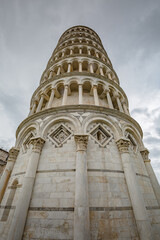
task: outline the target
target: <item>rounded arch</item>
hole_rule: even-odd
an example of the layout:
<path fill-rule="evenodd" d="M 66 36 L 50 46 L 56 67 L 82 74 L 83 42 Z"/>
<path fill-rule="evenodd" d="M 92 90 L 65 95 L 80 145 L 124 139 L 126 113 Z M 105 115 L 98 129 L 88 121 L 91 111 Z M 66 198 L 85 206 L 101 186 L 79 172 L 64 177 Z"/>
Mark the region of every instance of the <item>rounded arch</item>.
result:
<path fill-rule="evenodd" d="M 130 133 L 135 139 L 138 144 L 140 148 L 143 147 L 144 147 L 142 139 L 139 133 L 136 128 L 131 125 L 132 124 L 124 123 L 122 126 L 123 136 L 125 137 L 126 132 Z"/>
<path fill-rule="evenodd" d="M 74 133 L 79 132 L 81 132 L 81 125 L 79 121 L 76 117 L 70 115 L 64 114 L 66 115 L 62 114 L 60 114 L 56 115 L 53 119 L 53 116 L 52 116 L 45 121 L 44 122 L 41 129 L 42 133 L 42 137 L 45 139 L 50 128 L 57 123 L 62 122 L 69 122 L 73 127 L 73 131 Z"/>
<path fill-rule="evenodd" d="M 25 127 L 25 128 L 21 130 L 17 137 L 15 146 L 17 147 L 15 148 L 20 148 L 22 144 L 23 143 L 25 138 L 28 136 L 28 139 L 31 132 L 34 135 L 39 135 L 40 128 L 39 123 L 35 121 L 34 123 L 31 123 L 26 126 Z"/>
<path fill-rule="evenodd" d="M 84 129 L 85 134 L 87 131 L 88 126 L 92 123 L 103 123 L 109 126 L 110 129 L 112 130 L 114 137 L 115 140 L 118 140 L 122 135 L 123 134 L 120 128 L 116 122 L 109 117 L 105 115 L 99 114 L 98 113 L 95 117 L 95 114 L 92 114 L 88 116 L 84 121 L 82 125 L 82 129 Z"/>

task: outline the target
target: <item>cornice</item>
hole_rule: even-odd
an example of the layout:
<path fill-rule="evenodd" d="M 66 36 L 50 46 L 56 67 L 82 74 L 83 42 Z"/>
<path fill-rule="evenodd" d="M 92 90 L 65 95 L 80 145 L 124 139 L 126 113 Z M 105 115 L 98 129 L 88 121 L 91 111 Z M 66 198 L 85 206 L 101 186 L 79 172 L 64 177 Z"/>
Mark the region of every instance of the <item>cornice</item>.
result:
<path fill-rule="evenodd" d="M 23 120 L 19 126 L 18 127 L 16 133 L 16 139 L 20 131 L 25 125 L 31 121 L 35 121 L 37 119 L 42 118 L 49 115 L 63 113 L 70 113 L 80 111 L 97 113 L 106 114 L 120 119 L 125 120 L 133 124 L 136 128 L 142 137 L 143 137 L 143 133 L 141 128 L 137 121 L 135 120 L 130 116 L 117 110 L 98 106 L 90 105 L 66 105 L 64 106 L 56 107 L 43 110 L 30 116 Z"/>

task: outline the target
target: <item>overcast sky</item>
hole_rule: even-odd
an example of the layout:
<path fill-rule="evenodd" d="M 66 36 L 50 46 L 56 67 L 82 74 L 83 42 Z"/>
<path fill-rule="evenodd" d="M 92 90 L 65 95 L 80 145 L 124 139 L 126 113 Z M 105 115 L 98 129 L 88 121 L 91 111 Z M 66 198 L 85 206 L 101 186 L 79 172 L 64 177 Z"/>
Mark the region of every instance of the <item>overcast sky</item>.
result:
<path fill-rule="evenodd" d="M 153 167 L 160 181 L 160 0 L 154 0 L 78 0 L 0 0 L 0 148 L 9 149 L 15 144 L 15 133 L 16 129 L 22 120 L 28 116 L 30 100 L 33 93 L 38 86 L 41 75 L 44 70 L 61 34 L 67 29 L 75 25 L 85 25 L 90 27 L 98 33 L 106 50 L 119 77 L 121 86 L 127 94 L 129 100 L 131 116 L 139 122 L 143 130 L 145 146 L 149 149 Z"/>

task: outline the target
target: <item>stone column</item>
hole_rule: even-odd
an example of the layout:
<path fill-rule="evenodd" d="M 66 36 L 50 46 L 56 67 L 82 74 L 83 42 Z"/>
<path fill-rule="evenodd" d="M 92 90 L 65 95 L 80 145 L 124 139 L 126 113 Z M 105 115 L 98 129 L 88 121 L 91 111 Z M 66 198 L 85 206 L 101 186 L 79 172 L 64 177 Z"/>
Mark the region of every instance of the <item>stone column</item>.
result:
<path fill-rule="evenodd" d="M 155 193 L 156 198 L 159 205 L 160 207 L 160 186 L 158 181 L 153 170 L 152 166 L 151 166 L 149 158 L 148 159 L 149 151 L 147 149 L 143 149 L 145 150 L 140 151 L 145 164 L 146 169 L 148 174 L 150 178 L 151 184 L 153 188 L 154 193 Z"/>
<path fill-rule="evenodd" d="M 78 87 L 79 91 L 79 104 L 82 104 L 83 102 L 82 96 L 83 92 L 82 84 L 80 84 L 78 85 L 79 89 Z"/>
<path fill-rule="evenodd" d="M 122 103 L 123 108 L 125 113 L 128 115 L 129 115 L 128 108 L 127 110 L 126 100 L 123 100 Z"/>
<path fill-rule="evenodd" d="M 99 55 L 97 51 L 96 53 L 96 57 L 99 58 Z"/>
<path fill-rule="evenodd" d="M 88 51 L 88 55 L 91 55 L 91 52 L 89 48 Z"/>
<path fill-rule="evenodd" d="M 100 75 L 104 76 L 103 70 L 101 66 L 99 69 L 100 71 Z"/>
<path fill-rule="evenodd" d="M 51 94 L 49 99 L 47 108 L 51 108 L 53 102 L 55 91 L 55 89 L 53 87 L 51 90 Z"/>
<path fill-rule="evenodd" d="M 62 59 L 64 56 L 65 52 L 63 50 L 62 53 Z"/>
<path fill-rule="evenodd" d="M 1 202 L 7 186 L 9 179 L 10 176 L 14 166 L 16 160 L 19 152 L 19 150 L 15 148 L 11 148 L 9 151 L 9 155 L 6 166 L 0 179 L 0 202 Z"/>
<path fill-rule="evenodd" d="M 64 87 L 64 91 L 63 96 L 62 105 L 66 105 L 67 101 L 68 89 L 68 85 L 65 85 Z"/>
<path fill-rule="evenodd" d="M 82 54 L 82 48 L 79 48 L 79 54 Z"/>
<path fill-rule="evenodd" d="M 99 102 L 97 90 L 97 85 L 94 85 L 93 88 L 93 92 L 95 105 L 99 106 Z"/>
<path fill-rule="evenodd" d="M 136 174 L 133 166 L 131 160 L 129 152 L 129 147 L 130 141 L 127 139 L 123 138 L 121 139 L 120 139 L 116 142 L 121 156 L 123 168 L 124 169 L 125 179 L 127 184 L 131 202 L 132 204 L 134 214 L 140 239 L 141 240 L 153 240 L 154 238 L 152 235 L 152 230 L 150 222 L 148 217 L 146 208 L 142 193 L 139 187 Z"/>
<path fill-rule="evenodd" d="M 79 72 L 82 72 L 82 63 L 83 62 L 79 61 Z"/>
<path fill-rule="evenodd" d="M 74 54 L 73 53 L 73 49 L 71 47 L 70 51 L 70 55 Z"/>
<path fill-rule="evenodd" d="M 22 190 L 18 200 L 12 221 L 11 226 L 9 230 L 9 234 L 7 240 L 21 240 L 22 238 L 23 233 L 27 215 L 30 202 L 35 178 L 38 165 L 42 148 L 44 144 L 45 140 L 39 137 L 38 137 L 36 138 L 32 138 L 30 142 L 30 143 L 33 147 L 32 152 L 28 161 L 28 163 L 26 173 L 23 180 Z"/>
<path fill-rule="evenodd" d="M 106 91 L 106 93 L 107 99 L 109 107 L 109 108 L 114 109 L 110 95 L 110 92 L 108 88 Z"/>
<path fill-rule="evenodd" d="M 29 116 L 33 114 L 35 110 L 36 106 L 36 102 L 34 102 L 33 106 L 29 114 Z"/>
<path fill-rule="evenodd" d="M 49 79 L 53 77 L 53 70 L 51 70 L 49 74 Z"/>
<path fill-rule="evenodd" d="M 40 111 L 41 110 L 44 98 L 44 95 L 42 94 L 37 108 L 36 113 Z"/>
<path fill-rule="evenodd" d="M 57 75 L 59 75 L 61 71 L 61 67 L 59 66 L 58 65 Z"/>
<path fill-rule="evenodd" d="M 115 95 L 115 99 L 116 98 L 119 110 L 119 111 L 123 112 L 122 104 L 121 103 L 119 98 L 119 94 L 117 92 Z"/>
<path fill-rule="evenodd" d="M 90 231 L 89 212 L 88 191 L 88 187 L 87 166 L 86 151 L 87 149 L 88 135 L 75 135 L 76 149 L 77 153 L 76 154 L 76 167 L 75 188 L 75 200 L 74 221 L 74 240 L 90 240 Z"/>
<path fill-rule="evenodd" d="M 71 63 L 69 61 L 68 65 L 68 69 L 67 72 L 70 73 L 71 71 Z"/>
<path fill-rule="evenodd" d="M 89 65 L 90 73 L 94 73 L 93 68 L 93 66 L 91 62 Z"/>

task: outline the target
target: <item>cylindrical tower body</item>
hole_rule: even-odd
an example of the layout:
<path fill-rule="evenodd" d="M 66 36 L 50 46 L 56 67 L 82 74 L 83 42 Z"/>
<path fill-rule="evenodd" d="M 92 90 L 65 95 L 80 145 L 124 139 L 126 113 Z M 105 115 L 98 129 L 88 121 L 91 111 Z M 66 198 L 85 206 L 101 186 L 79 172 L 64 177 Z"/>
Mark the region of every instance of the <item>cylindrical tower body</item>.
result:
<path fill-rule="evenodd" d="M 55 239 L 76 240 L 136 239 L 144 240 L 159 239 L 160 235 L 160 189 L 148 158 L 148 151 L 144 147 L 142 139 L 142 131 L 139 125 L 129 114 L 127 96 L 119 84 L 119 80 L 98 35 L 92 29 L 82 26 L 74 26 L 63 33 L 53 53 L 41 78 L 39 86 L 33 94 L 30 105 L 30 114 L 19 126 L 16 133 L 16 144 L 10 158 L 11 164 L 9 169 L 6 165 L 6 170 L 2 176 L 3 181 L 1 185 L 0 235 L 3 240 Z"/>

